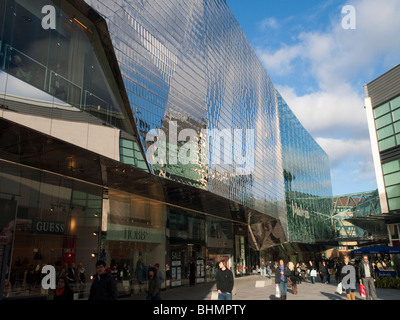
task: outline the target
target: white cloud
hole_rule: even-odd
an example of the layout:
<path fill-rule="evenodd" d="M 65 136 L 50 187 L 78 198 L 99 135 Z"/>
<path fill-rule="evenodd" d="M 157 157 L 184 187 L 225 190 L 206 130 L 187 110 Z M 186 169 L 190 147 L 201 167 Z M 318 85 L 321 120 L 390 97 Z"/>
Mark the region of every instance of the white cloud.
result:
<path fill-rule="evenodd" d="M 325 151 L 326 150 L 330 159 L 331 167 L 331 176 L 334 195 L 342 194 L 346 194 L 373 190 L 377 188 L 376 183 L 376 179 L 370 143 L 369 139 L 357 140 L 352 139 L 342 140 L 331 138 L 318 138 L 317 141 Z"/>
<path fill-rule="evenodd" d="M 346 139 L 324 138 L 317 138 L 316 140 L 321 147 L 326 151 L 330 159 L 332 166 L 336 167 L 345 163 L 348 163 L 351 158 L 353 162 L 355 158 L 356 159 L 370 159 L 369 163 L 373 164 L 372 156 L 371 147 L 369 139 L 356 140 L 354 139 Z"/>
<path fill-rule="evenodd" d="M 367 74 L 372 72 L 376 66 L 376 59 L 384 61 L 387 69 L 400 61 L 400 38 L 398 34 L 400 27 L 400 1 L 396 0 L 357 0 L 349 3 L 355 7 L 357 16 L 356 30 L 343 30 L 341 22 L 341 11 L 338 7 L 338 13 L 330 24 L 329 30 L 325 32 L 302 32 L 296 36 L 297 43 L 290 45 L 283 44 L 281 49 L 274 51 L 269 48 L 257 48 L 257 52 L 266 69 L 281 74 L 294 69 L 286 66 L 292 66 L 294 61 L 298 59 L 307 64 L 322 90 L 329 90 L 334 86 L 345 81 L 352 81 L 355 75 L 360 73 Z"/>
<path fill-rule="evenodd" d="M 281 26 L 280 25 L 278 21 L 278 20 L 273 17 L 270 17 L 266 18 L 260 22 L 260 29 L 263 31 L 265 31 L 269 29 L 277 29 Z"/>
<path fill-rule="evenodd" d="M 305 128 L 315 137 L 327 137 L 332 136 L 344 138 L 351 136 L 361 138 L 365 138 L 368 133 L 366 117 L 363 98 L 347 84 L 342 84 L 342 86 L 338 86 L 330 91 L 319 90 L 312 93 L 301 96 L 297 95 L 292 87 L 278 87 L 279 91 Z"/>
<path fill-rule="evenodd" d="M 293 70 L 293 60 L 300 56 L 302 52 L 301 46 L 282 46 L 284 47 L 274 52 L 270 49 L 266 48 L 262 49 L 260 48 L 256 49 L 257 54 L 259 58 L 265 67 L 268 72 L 272 72 L 279 75 L 290 74 Z"/>
<path fill-rule="evenodd" d="M 400 0 L 351 0 L 346 3 L 355 6 L 357 18 L 356 30 L 343 30 L 341 22 L 342 18 L 340 6 L 337 14 L 324 32 L 318 31 L 300 32 L 292 45 L 285 44 L 274 51 L 270 48 L 257 48 L 257 54 L 271 77 L 278 77 L 285 84 L 285 76 L 298 76 L 299 85 L 304 86 L 304 81 L 312 79 L 316 85 L 310 93 L 298 95 L 295 88 L 285 85 L 278 87 L 280 93 L 304 126 L 313 136 L 330 157 L 333 173 L 337 170 L 348 170 L 349 175 L 353 175 L 353 181 L 364 179 L 371 181 L 375 179 L 364 104 L 364 94 L 362 86 L 400 62 L 400 38 L 398 34 L 400 27 Z"/>

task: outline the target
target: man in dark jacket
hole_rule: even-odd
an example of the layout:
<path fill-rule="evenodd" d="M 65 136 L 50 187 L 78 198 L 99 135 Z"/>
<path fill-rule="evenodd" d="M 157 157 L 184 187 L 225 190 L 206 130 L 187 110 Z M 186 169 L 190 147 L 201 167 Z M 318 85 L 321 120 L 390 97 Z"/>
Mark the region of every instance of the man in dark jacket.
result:
<path fill-rule="evenodd" d="M 358 267 L 358 272 L 360 280 L 361 280 L 365 287 L 366 295 L 366 299 L 369 300 L 369 299 L 376 300 L 377 298 L 374 281 L 375 283 L 375 274 L 374 269 L 371 262 L 369 262 L 368 257 L 369 256 L 365 255 L 364 254 L 362 262 L 361 260 Z"/>
<path fill-rule="evenodd" d="M 89 300 L 116 300 L 117 296 L 117 292 L 116 283 L 114 277 L 106 271 L 106 264 L 103 260 L 99 260 L 96 264 L 96 271 L 97 273 L 94 278 L 91 287 L 89 296 Z"/>
<path fill-rule="evenodd" d="M 219 263 L 219 268 L 221 268 L 217 271 L 216 278 L 216 282 L 218 293 L 218 300 L 232 300 L 232 292 L 234 284 L 234 280 L 232 271 L 228 269 L 227 270 L 227 265 L 225 260 L 221 260 Z"/>

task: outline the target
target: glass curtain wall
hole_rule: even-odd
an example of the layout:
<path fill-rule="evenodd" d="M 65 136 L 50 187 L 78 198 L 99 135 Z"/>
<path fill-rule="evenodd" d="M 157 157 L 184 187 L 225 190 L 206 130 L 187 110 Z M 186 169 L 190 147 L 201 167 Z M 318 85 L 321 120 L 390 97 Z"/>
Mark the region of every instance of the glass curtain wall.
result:
<path fill-rule="evenodd" d="M 108 0 L 87 0 L 88 4 L 103 14 L 106 20 L 113 43 L 144 150 L 154 147 L 154 139 L 145 140 L 148 133 L 152 128 L 163 132 L 154 135 L 160 140 L 166 139 L 165 147 L 157 155 L 164 153 L 164 158 L 152 166 L 154 173 L 163 177 L 205 189 L 274 217 L 285 220 L 284 185 L 281 154 L 279 125 L 275 91 L 272 83 L 226 2 L 217 0 L 209 1 L 198 0 L 185 2 L 180 1 L 160 0 L 142 2 L 122 1 L 118 3 Z M 179 151 L 186 152 L 185 157 L 193 160 L 189 163 L 172 163 Z M 183 148 L 189 141 L 193 141 L 193 148 L 187 150 Z M 195 136 L 188 136 L 186 129 L 191 129 Z M 171 123 L 175 123 L 177 127 L 171 127 Z M 235 130 L 241 133 L 235 136 Z M 207 130 L 203 137 L 202 130 Z"/>
<path fill-rule="evenodd" d="M 334 238 L 334 224 L 332 219 L 333 207 L 332 189 L 331 185 L 329 159 L 327 155 L 306 130 L 295 116 L 279 93 L 277 91 L 280 119 L 280 123 L 282 142 L 283 173 L 285 182 L 286 200 L 287 212 L 290 240 L 294 242 L 313 243 L 317 240 L 324 240 Z"/>
<path fill-rule="evenodd" d="M 379 149 L 380 153 L 400 145 L 400 97 L 397 97 L 375 108 L 374 109 L 375 126 L 376 126 Z M 390 160 L 382 164 L 385 185 L 388 202 L 389 210 L 392 211 L 400 209 L 400 161 L 398 160 Z"/>
<path fill-rule="evenodd" d="M 42 100 L 47 92 L 47 104 L 41 103 L 27 112 L 51 117 L 53 111 L 45 106 L 57 107 L 60 102 L 66 113 L 76 108 L 87 112 L 106 123 L 132 133 L 132 130 L 116 85 L 108 62 L 95 27 L 89 20 L 70 5 L 68 1 L 55 0 L 51 1 L 39 0 L 35 1 L 23 0 L 1 0 L 0 5 L 0 78 L 3 83 L 7 77 L 5 73 L 9 74 L 13 81 L 7 87 L 7 98 L 14 101 L 19 97 Z M 55 9 L 55 29 L 43 29 L 41 20 L 46 16 L 40 12 L 44 6 L 51 4 Z M 78 117 L 80 112 L 73 112 Z"/>

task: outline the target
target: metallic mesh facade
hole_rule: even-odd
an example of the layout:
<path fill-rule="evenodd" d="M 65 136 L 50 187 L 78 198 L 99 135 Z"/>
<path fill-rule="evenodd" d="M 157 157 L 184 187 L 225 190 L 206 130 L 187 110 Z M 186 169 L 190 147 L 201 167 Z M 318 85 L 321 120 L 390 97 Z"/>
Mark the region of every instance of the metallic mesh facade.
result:
<path fill-rule="evenodd" d="M 122 163 L 146 170 L 150 168 L 155 175 L 207 191 L 265 214 L 265 219 L 278 218 L 287 238 L 293 233 L 293 241 L 309 241 L 327 237 L 329 226 L 323 225 L 331 210 L 326 204 L 331 202 L 331 190 L 327 155 L 301 125 L 278 93 L 226 2 L 222 0 L 197 0 L 186 2 L 175 0 L 128 1 L 94 0 L 53 1 L 57 8 L 57 30 L 44 30 L 40 25 L 40 9 L 47 1 L 41 0 L 32 5 L 28 0 L 8 0 L 1 3 L 6 13 L 1 17 L 2 45 L 5 57 L 0 78 L 0 91 L 11 97 L 14 88 L 29 102 L 33 92 L 46 102 L 42 107 L 18 104 L 18 111 L 45 118 L 48 129 L 41 124 L 33 128 L 47 134 L 57 135 L 56 129 L 69 127 L 74 120 L 76 130 L 65 136 L 63 131 L 59 136 L 74 144 L 86 148 L 79 130 L 88 130 L 87 122 L 96 129 L 90 138 L 95 142 L 92 150 Z M 268 221 L 260 221 L 256 215 L 248 214 L 244 219 L 252 227 L 256 241 L 264 243 Z M 165 147 L 166 159 L 151 164 L 148 152 L 164 134 L 167 139 Z M 11 61 L 18 54 L 29 70 L 35 73 L 34 81 L 23 79 Z M 177 154 L 189 154 L 192 160 L 188 163 L 173 162 Z M 297 213 L 312 212 L 312 219 L 297 221 Z M 190 142 L 198 147 L 185 152 L 186 144 Z M 157 139 L 149 139 L 148 132 L 153 132 Z M 87 6 L 93 8 L 105 21 L 98 17 Z M 187 135 L 187 129 L 196 134 L 192 137 Z M 27 29 L 26 23 L 36 26 Z"/>
<path fill-rule="evenodd" d="M 329 161 L 328 156 L 305 129 L 293 113 L 281 95 L 277 93 L 279 109 L 280 125 L 280 129 L 282 141 L 282 151 L 285 185 L 285 190 L 290 242 L 296 242 L 311 243 L 317 240 L 323 241 L 334 237 L 334 224 L 331 217 L 332 213 L 332 192 Z"/>
<path fill-rule="evenodd" d="M 285 214 L 285 199 L 278 113 L 274 86 L 225 1 L 205 1 L 201 0 L 185 2 L 179 1 L 101 1 L 85 1 L 103 15 L 107 22 L 139 132 L 146 150 L 150 145 L 145 136 L 152 129 L 160 128 L 169 135 L 169 123 L 176 120 L 178 133 L 187 128 L 193 129 L 200 134 L 201 130 L 254 129 L 254 141 L 251 155 L 254 165 L 250 174 L 240 175 L 232 155 L 226 155 L 229 159 L 223 164 L 214 164 L 215 153 L 220 152 L 219 145 L 209 150 L 207 156 L 209 162 L 185 165 L 157 164 L 152 167 L 155 174 L 205 189 L 275 217 L 283 218 Z M 245 153 L 245 143 L 235 139 L 232 144 L 232 153 Z M 177 146 L 168 141 L 168 151 Z M 210 139 L 208 145 L 216 142 Z"/>

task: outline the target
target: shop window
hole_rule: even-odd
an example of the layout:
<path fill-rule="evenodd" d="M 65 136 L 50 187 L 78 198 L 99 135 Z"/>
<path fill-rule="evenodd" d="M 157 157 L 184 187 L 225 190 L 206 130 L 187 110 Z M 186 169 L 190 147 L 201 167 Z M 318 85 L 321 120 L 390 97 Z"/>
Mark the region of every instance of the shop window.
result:
<path fill-rule="evenodd" d="M 9 297 L 42 296 L 52 299 L 53 290 L 43 290 L 41 282 L 42 275 L 41 270 L 44 265 L 50 265 L 55 267 L 57 277 L 64 274 L 69 270 L 73 273 L 70 284 L 76 294 L 87 298 L 90 283 L 79 285 L 79 281 L 74 277 L 78 275 L 78 265 L 82 264 L 85 269 L 85 274 L 88 280 L 90 275 L 95 273 L 95 261 L 92 255 L 98 257 L 99 232 L 101 217 L 101 201 L 100 206 L 93 201 L 102 197 L 102 189 L 62 177 L 10 164 L 3 164 L 0 170 L 0 208 L 5 202 L 14 204 L 14 213 L 10 215 L 15 227 L 13 237 L 7 277 L 11 284 Z M 87 195 L 79 201 L 74 201 L 74 194 Z M 2 216 L 8 211 L 1 209 Z"/>
<path fill-rule="evenodd" d="M 161 271 L 165 274 L 167 267 L 165 261 L 165 230 L 166 210 L 165 205 L 158 203 L 129 194 L 113 190 L 109 190 L 110 214 L 108 218 L 107 235 L 105 238 L 104 249 L 105 260 L 112 271 L 117 281 L 118 293 L 121 295 L 132 292 L 137 295 L 147 289 L 148 269 L 158 263 Z M 162 288 L 166 286 L 166 282 L 162 282 Z"/>

